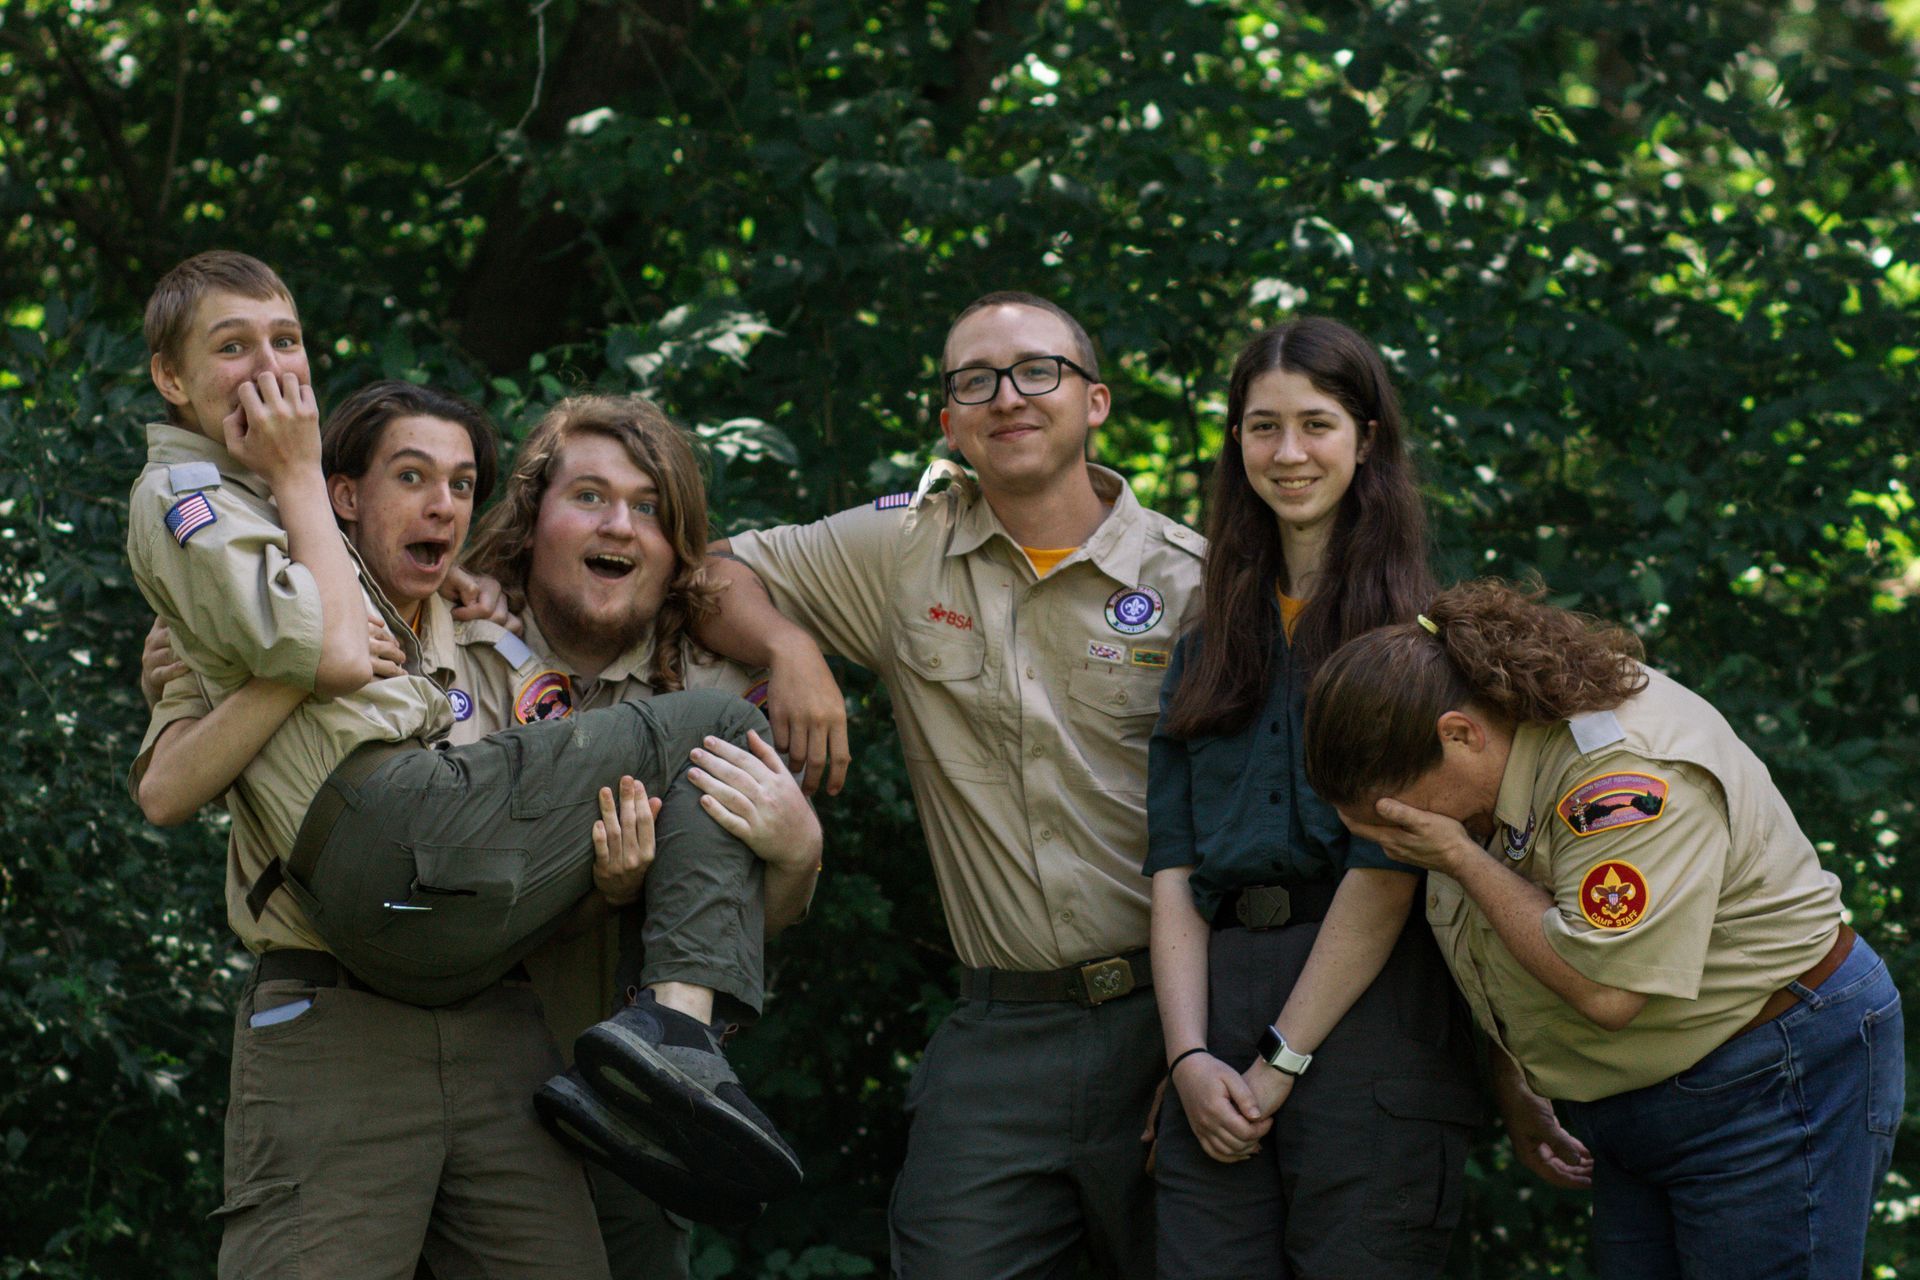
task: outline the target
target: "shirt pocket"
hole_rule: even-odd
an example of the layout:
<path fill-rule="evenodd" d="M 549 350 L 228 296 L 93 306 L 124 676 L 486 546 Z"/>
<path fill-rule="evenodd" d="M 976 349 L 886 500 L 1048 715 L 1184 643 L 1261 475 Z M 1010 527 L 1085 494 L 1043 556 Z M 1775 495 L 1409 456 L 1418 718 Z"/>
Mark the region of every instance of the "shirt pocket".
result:
<path fill-rule="evenodd" d="M 1077 749 L 1086 773 L 1078 778 L 1069 770 L 1068 784 L 1080 789 L 1144 794 L 1148 742 L 1157 719 L 1162 673 L 1156 670 L 1139 671 L 1103 664 L 1070 670 L 1067 687 L 1068 742 Z"/>
<path fill-rule="evenodd" d="M 997 721 L 993 700 L 994 671 L 988 666 L 986 637 L 951 627 L 908 623 L 899 628 L 896 640 L 898 678 L 892 691 L 903 754 L 909 761 L 930 762 L 949 778 L 971 781 L 996 781 L 1005 778 L 1006 769 L 988 742 Z"/>

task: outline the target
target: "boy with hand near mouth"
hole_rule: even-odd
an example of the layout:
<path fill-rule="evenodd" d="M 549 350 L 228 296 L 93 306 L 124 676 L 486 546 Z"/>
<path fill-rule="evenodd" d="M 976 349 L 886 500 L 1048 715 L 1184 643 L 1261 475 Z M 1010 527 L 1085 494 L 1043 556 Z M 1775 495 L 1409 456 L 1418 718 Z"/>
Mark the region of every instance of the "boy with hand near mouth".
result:
<path fill-rule="evenodd" d="M 319 466 L 315 411 L 297 313 L 277 275 L 245 255 L 212 253 L 182 263 L 158 286 L 147 317 L 154 376 L 173 421 L 149 428 L 150 461 L 131 497 L 129 547 L 136 578 L 213 709 L 241 691 L 293 704 L 235 783 L 228 886 L 229 921 L 260 960 L 237 1015 L 221 1275 L 258 1274 L 294 1257 L 326 1273 L 407 1276 L 423 1249 L 436 1266 L 555 1276 L 606 1274 L 578 1170 L 548 1141 L 541 1156 L 497 1136 L 527 1129 L 527 1084 L 553 1064 L 503 1052 L 537 1006 L 507 975 L 528 937 L 453 971 L 430 971 L 436 926 L 473 927 L 463 903 L 498 904 L 500 885 L 487 877 L 553 861 L 550 852 L 599 845 L 601 863 L 642 869 L 651 834 L 644 795 L 626 786 L 617 812 L 601 782 L 644 773 L 665 796 L 661 854 L 677 841 L 685 864 L 754 859 L 695 808 L 698 794 L 678 781 L 688 747 L 711 731 L 738 740 L 762 718 L 737 700 L 697 694 L 649 709 L 626 705 L 567 726 L 531 726 L 467 750 L 424 751 L 452 725 L 456 709 L 423 670 L 423 644 L 341 540 Z M 797 1161 L 726 1074 L 717 1047 L 699 1064 L 630 1034 L 617 1037 L 609 1066 L 632 1081 L 693 1090 L 690 1126 L 671 1135 L 681 1155 L 712 1180 L 763 1198 L 799 1181 Z M 367 874 L 391 858 L 421 859 L 413 891 L 383 904 L 329 898 L 325 885 Z M 553 921 L 592 881 L 584 856 L 554 881 L 513 887 L 528 916 Z M 425 572 L 455 543 L 451 518 L 432 517 L 403 544 L 403 568 Z M 758 953 L 726 975 L 721 998 L 758 1006 Z M 375 658 L 365 618 L 378 609 L 405 662 Z M 463 1079 L 461 1128 L 448 1149 L 447 1079 Z M 179 716 L 163 707 L 142 750 L 164 748 Z"/>

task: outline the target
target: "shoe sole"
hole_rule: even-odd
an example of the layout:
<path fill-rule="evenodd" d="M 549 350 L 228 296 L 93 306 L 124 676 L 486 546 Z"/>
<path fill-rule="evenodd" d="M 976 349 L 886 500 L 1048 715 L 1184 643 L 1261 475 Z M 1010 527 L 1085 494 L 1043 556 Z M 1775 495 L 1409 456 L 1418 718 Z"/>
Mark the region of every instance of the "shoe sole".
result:
<path fill-rule="evenodd" d="M 664 1057 L 651 1042 L 611 1020 L 591 1027 L 575 1042 L 576 1066 L 596 1094 L 613 1110 L 644 1119 L 659 1130 L 670 1151 L 694 1170 L 710 1170 L 717 1180 L 744 1188 L 753 1196 L 765 1200 L 798 1188 L 804 1175 L 796 1158 L 752 1119 L 724 1101 Z"/>
<path fill-rule="evenodd" d="M 764 1203 L 717 1186 L 701 1185 L 687 1168 L 664 1156 L 666 1149 L 575 1081 L 561 1075 L 545 1084 L 534 1096 L 535 1109 L 550 1131 L 569 1149 L 615 1174 L 666 1210 L 701 1223 L 718 1226 L 741 1226 L 758 1218 L 765 1208 Z M 664 1154 L 654 1155 L 649 1146 Z"/>

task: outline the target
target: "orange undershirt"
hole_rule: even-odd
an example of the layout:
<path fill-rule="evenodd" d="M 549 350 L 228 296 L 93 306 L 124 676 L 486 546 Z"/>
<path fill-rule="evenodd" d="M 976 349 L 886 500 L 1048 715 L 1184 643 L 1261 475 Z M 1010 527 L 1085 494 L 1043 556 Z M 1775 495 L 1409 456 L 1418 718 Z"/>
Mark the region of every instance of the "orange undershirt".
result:
<path fill-rule="evenodd" d="M 1306 600 L 1289 597 L 1276 586 L 1276 596 L 1282 615 L 1283 627 L 1288 638 L 1291 639 L 1296 624 L 1306 605 Z"/>
<path fill-rule="evenodd" d="M 1039 577 L 1044 578 L 1063 560 L 1079 549 L 1075 547 L 1050 549 L 1023 547 L 1021 547 Z"/>

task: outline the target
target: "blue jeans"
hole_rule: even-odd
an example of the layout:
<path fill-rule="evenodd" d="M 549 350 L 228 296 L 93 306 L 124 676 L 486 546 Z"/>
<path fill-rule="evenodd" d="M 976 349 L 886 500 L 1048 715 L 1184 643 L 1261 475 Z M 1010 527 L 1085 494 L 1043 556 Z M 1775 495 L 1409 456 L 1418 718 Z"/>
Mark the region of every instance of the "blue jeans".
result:
<path fill-rule="evenodd" d="M 1690 1069 L 1657 1084 L 1588 1103 L 1560 1103 L 1566 1126 L 1589 1146 L 1595 1158 L 1593 1233 L 1597 1272 L 1606 1280 L 1773 1280 L 1820 1280 L 1860 1276 L 1873 1195 L 1889 1166 L 1904 1095 L 1904 1046 L 1901 1001 L 1884 964 L 1863 939 L 1856 941 L 1848 958 L 1816 991 L 1792 984 L 1801 1001 L 1781 1016 L 1724 1044 Z"/>

